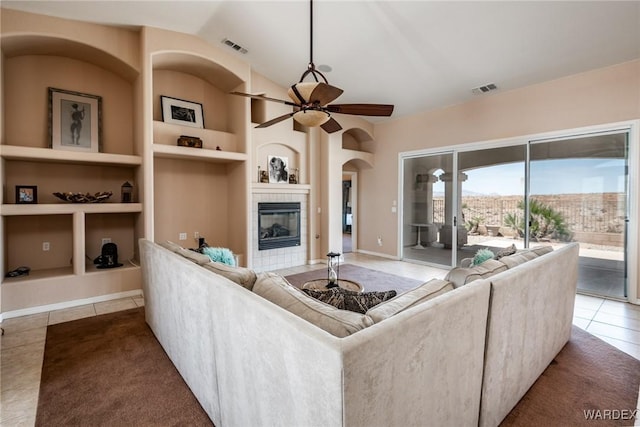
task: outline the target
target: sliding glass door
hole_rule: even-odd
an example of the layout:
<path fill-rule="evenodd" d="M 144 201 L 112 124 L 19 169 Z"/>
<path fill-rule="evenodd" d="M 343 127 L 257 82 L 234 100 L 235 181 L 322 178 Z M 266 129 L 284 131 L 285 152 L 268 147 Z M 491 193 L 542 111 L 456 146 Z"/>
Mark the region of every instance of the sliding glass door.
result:
<path fill-rule="evenodd" d="M 530 148 L 530 188 L 529 209 L 531 246 L 543 244 L 561 245 L 572 241 L 580 243 L 579 281 L 578 288 L 581 292 L 617 298 L 627 298 L 626 245 L 628 217 L 628 169 L 627 165 L 628 149 L 628 131 L 575 137 L 567 139 L 532 142 Z"/>
<path fill-rule="evenodd" d="M 526 243 L 514 222 L 519 222 L 522 217 L 525 197 L 525 167 L 527 146 L 523 144 L 487 149 L 462 152 L 458 154 L 459 181 L 461 185 L 461 206 L 460 213 L 463 219 L 458 235 L 458 266 L 464 258 L 473 258 L 479 249 L 488 249 L 495 253 L 514 244 L 519 248 L 523 248 Z"/>
<path fill-rule="evenodd" d="M 471 258 L 481 249 L 488 249 L 495 253 L 501 249 L 514 245 L 519 249 L 544 245 L 559 247 L 573 241 L 580 244 L 580 264 L 578 288 L 579 292 L 623 299 L 627 298 L 627 233 L 629 217 L 628 170 L 628 151 L 629 129 L 553 139 L 525 141 L 493 148 L 456 150 L 432 154 L 412 155 L 402 159 L 403 181 L 403 214 L 401 226 L 402 258 L 446 267 L 463 265 L 463 260 Z"/>
<path fill-rule="evenodd" d="M 405 158 L 402 165 L 404 173 L 402 239 L 404 243 L 402 251 L 403 259 L 447 266 L 453 265 L 453 251 L 452 240 L 456 238 L 453 224 L 457 221 L 455 214 L 457 203 L 453 180 L 454 158 L 451 152 L 437 154 Z"/>

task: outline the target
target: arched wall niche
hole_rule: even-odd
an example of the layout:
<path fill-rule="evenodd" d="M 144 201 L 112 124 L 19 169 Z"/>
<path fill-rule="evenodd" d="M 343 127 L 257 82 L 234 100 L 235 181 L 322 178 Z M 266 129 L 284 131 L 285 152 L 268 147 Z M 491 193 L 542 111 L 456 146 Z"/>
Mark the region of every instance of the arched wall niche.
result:
<path fill-rule="evenodd" d="M 227 132 L 240 133 L 240 125 L 230 112 L 237 110 L 232 106 L 245 100 L 228 93 L 233 90 L 243 90 L 245 84 L 240 77 L 225 67 L 199 54 L 173 50 L 155 52 L 151 55 L 153 71 L 153 117 L 155 121 L 162 121 L 161 95 L 190 101 L 202 104 L 205 129 Z"/>
<path fill-rule="evenodd" d="M 350 128 L 342 133 L 342 148 L 348 150 L 360 151 L 364 152 L 373 153 L 375 148 L 375 142 L 370 134 L 361 128 Z"/>
<path fill-rule="evenodd" d="M 131 83 L 138 77 L 139 73 L 137 68 L 138 64 L 130 64 L 100 48 L 81 42 L 66 38 L 34 34 L 2 35 L 2 52 L 6 59 L 29 55 L 40 55 L 64 57 L 92 64 L 110 71 L 116 74 Z"/>
<path fill-rule="evenodd" d="M 353 158 L 343 163 L 343 171 L 349 171 L 353 172 L 365 169 L 369 169 L 374 166 L 366 159 L 360 158 Z"/>
<path fill-rule="evenodd" d="M 165 51 L 161 52 L 155 52 L 152 56 L 152 62 L 154 70 L 162 70 L 179 71 L 186 74 L 190 74 L 207 82 L 224 92 L 228 92 L 233 90 L 243 83 L 242 78 L 216 62 L 197 54 L 177 51 Z"/>
<path fill-rule="evenodd" d="M 90 45 L 65 38 L 30 34 L 2 35 L 3 77 L 5 82 L 2 86 L 4 109 L 3 143 L 10 140 L 13 145 L 48 149 L 50 141 L 48 110 L 49 106 L 48 87 L 102 97 L 102 129 L 101 150 L 108 153 L 121 154 L 133 154 L 135 150 L 134 137 L 135 124 L 134 115 L 135 96 L 134 89 L 139 72 L 130 64 L 126 63 L 103 50 Z M 29 120 L 24 120 L 25 111 L 29 111 Z"/>
<path fill-rule="evenodd" d="M 287 163 L 286 167 L 291 174 L 294 169 L 298 169 L 298 175 L 300 179 L 302 179 L 303 165 L 302 166 L 303 157 L 300 148 L 281 142 L 267 142 L 257 146 L 254 165 L 262 170 L 269 171 L 269 166 L 268 162 L 270 156 L 276 156 L 286 158 Z"/>

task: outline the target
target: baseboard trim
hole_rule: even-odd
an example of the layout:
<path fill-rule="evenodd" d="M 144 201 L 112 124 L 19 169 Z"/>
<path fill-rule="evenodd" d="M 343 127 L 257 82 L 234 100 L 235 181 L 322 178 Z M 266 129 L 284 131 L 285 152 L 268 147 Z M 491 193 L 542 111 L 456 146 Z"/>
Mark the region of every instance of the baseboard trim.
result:
<path fill-rule="evenodd" d="M 94 297 L 63 302 L 33 307 L 0 313 L 0 322 L 6 319 L 17 317 L 70 308 L 90 304 L 130 297 L 142 296 L 142 289 L 138 289 L 136 290 L 128 291 Z"/>
<path fill-rule="evenodd" d="M 392 255 L 370 251 L 359 249 L 355 251 L 355 252 L 367 255 L 375 256 L 389 259 L 396 260 L 396 261 L 400 260 L 400 257 Z"/>

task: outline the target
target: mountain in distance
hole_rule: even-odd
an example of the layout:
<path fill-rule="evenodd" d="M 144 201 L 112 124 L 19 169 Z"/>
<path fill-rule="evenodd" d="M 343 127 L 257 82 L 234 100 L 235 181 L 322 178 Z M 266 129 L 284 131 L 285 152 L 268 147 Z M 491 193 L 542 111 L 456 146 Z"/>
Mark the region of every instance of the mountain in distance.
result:
<path fill-rule="evenodd" d="M 463 190 L 462 193 L 462 197 L 497 197 L 501 196 L 500 194 L 493 192 L 488 194 L 477 192 L 467 190 Z M 446 193 L 439 191 L 437 191 L 433 193 L 433 197 L 444 197 Z"/>

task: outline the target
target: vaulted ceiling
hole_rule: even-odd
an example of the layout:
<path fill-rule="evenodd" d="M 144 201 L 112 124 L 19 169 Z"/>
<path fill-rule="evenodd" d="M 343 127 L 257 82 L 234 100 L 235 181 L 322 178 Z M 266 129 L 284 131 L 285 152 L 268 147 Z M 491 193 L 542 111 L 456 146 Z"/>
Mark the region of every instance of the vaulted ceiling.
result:
<path fill-rule="evenodd" d="M 478 96 L 484 96 L 640 58 L 640 1 L 384 1 L 341 1 L 315 0 L 314 5 L 313 44 L 313 60 L 320 69 L 331 68 L 325 75 L 331 84 L 346 90 L 336 102 L 392 103 L 396 106 L 394 117 L 461 103 Z M 305 0 L 269 1 L 23 1 L 2 0 L 2 7 L 78 20 L 128 26 L 152 26 L 193 34 L 230 51 L 250 63 L 255 71 L 285 87 L 297 82 L 309 61 L 309 2 Z M 475 96 L 471 89 L 492 83 L 498 87 L 497 91 Z M 247 50 L 244 54 L 221 43 L 225 38 Z"/>

